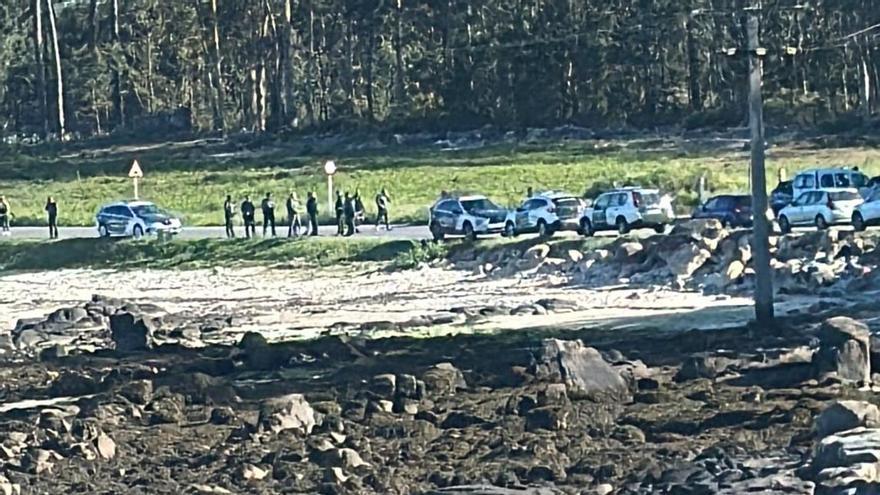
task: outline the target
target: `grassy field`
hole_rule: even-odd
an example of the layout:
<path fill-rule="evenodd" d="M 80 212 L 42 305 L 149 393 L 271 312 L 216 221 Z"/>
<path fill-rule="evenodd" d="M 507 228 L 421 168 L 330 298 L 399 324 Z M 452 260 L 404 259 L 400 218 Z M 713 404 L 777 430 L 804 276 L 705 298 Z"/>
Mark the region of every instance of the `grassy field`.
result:
<path fill-rule="evenodd" d="M 268 265 L 282 265 L 286 263 L 306 263 L 316 265 L 325 265 L 353 262 L 390 262 L 392 267 L 404 269 L 413 267 L 419 263 L 445 255 L 446 246 L 433 244 L 425 246 L 413 241 L 391 241 L 379 239 L 311 239 L 291 240 L 276 238 L 263 240 L 224 240 L 216 239 L 194 240 L 176 240 L 165 243 L 149 240 L 70 239 L 52 242 L 28 241 L 0 242 L 0 271 L 49 270 L 67 268 L 96 268 L 133 269 L 143 267 L 169 269 L 191 269 L 217 266 Z"/>
<path fill-rule="evenodd" d="M 444 151 L 422 148 L 407 148 L 390 151 L 341 152 L 334 156 L 341 169 L 334 182 L 340 190 L 361 190 L 370 216 L 374 215 L 373 197 L 380 188 L 387 187 L 392 199 L 391 216 L 393 222 L 423 222 L 428 208 L 442 190 L 481 192 L 506 206 L 518 204 L 527 188 L 564 190 L 583 196 L 614 185 L 635 184 L 658 187 L 675 195 L 679 209 L 688 211 L 697 198 L 694 188 L 698 176 L 705 173 L 714 192 L 744 191 L 748 185 L 748 153 L 727 148 L 692 150 L 652 141 L 638 146 L 600 146 L 588 141 L 540 145 L 496 145 L 468 151 Z M 257 204 L 265 191 L 272 191 L 281 210 L 287 193 L 296 191 L 303 202 L 309 189 L 318 192 L 323 217 L 327 215 L 326 180 L 320 166 L 329 155 L 278 146 L 252 151 L 226 151 L 200 143 L 151 146 L 114 146 L 99 150 L 8 150 L 0 155 L 0 192 L 10 199 L 18 226 L 44 224 L 43 206 L 48 195 L 59 200 L 61 225 L 92 225 L 95 211 L 103 203 L 131 196 L 131 181 L 125 175 L 131 160 L 137 156 L 147 176 L 141 181 L 141 195 L 182 216 L 187 225 L 218 225 L 222 220 L 220 207 L 227 193 L 238 201 L 247 193 Z M 775 184 L 776 170 L 783 166 L 789 173 L 816 164 L 855 164 L 871 175 L 880 173 L 880 151 L 872 148 L 823 149 L 784 147 L 768 151 L 768 183 Z"/>

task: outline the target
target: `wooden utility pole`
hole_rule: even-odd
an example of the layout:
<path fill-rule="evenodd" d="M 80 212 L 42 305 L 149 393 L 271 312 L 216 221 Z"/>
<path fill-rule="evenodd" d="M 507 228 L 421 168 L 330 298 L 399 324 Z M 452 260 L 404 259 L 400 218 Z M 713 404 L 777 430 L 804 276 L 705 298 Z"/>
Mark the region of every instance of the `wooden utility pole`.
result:
<path fill-rule="evenodd" d="M 768 207 L 765 171 L 764 138 L 762 88 L 762 57 L 764 50 L 759 47 L 758 34 L 759 23 L 757 11 L 751 8 L 748 12 L 747 27 L 749 66 L 749 106 L 751 138 L 751 161 L 750 172 L 754 226 L 752 244 L 756 276 L 755 291 L 755 306 L 756 320 L 760 323 L 770 323 L 774 317 L 774 308 L 772 278 L 770 266 L 769 238 L 770 226 L 766 214 Z"/>

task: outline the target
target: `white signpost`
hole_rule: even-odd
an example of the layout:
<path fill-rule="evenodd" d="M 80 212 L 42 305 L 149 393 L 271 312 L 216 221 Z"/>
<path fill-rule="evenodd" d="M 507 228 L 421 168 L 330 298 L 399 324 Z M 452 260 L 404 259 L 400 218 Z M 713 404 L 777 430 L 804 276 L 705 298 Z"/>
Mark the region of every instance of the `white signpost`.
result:
<path fill-rule="evenodd" d="M 139 199 L 138 188 L 138 180 L 144 176 L 141 168 L 137 160 L 135 159 L 132 164 L 128 174 L 129 178 L 133 179 L 134 193 L 134 198 L 135 200 Z"/>
<path fill-rule="evenodd" d="M 337 170 L 337 166 L 333 160 L 328 160 L 324 165 L 324 171 L 327 176 L 328 184 L 328 211 L 332 213 L 334 211 L 333 192 L 333 181 L 332 179 Z"/>

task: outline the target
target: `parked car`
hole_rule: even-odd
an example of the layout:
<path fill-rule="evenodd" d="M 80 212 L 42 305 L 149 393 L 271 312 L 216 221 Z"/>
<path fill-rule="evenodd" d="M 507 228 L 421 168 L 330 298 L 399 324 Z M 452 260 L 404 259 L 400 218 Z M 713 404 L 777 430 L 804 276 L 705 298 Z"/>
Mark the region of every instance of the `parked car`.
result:
<path fill-rule="evenodd" d="M 481 195 L 470 195 L 458 197 L 441 199 L 431 207 L 429 214 L 429 228 L 435 240 L 442 240 L 448 235 L 462 235 L 474 241 L 478 235 L 483 235 L 503 232 L 508 211 L 496 205 L 486 197 Z"/>
<path fill-rule="evenodd" d="M 769 204 L 775 218 L 777 216 L 780 210 L 791 203 L 793 199 L 793 181 L 782 181 L 771 192 L 769 199 Z"/>
<path fill-rule="evenodd" d="M 158 208 L 154 203 L 143 201 L 121 201 L 102 206 L 96 216 L 96 224 L 98 232 L 101 237 L 127 237 L 140 238 L 145 235 L 155 235 L 160 233 L 172 235 L 178 234 L 182 228 L 181 220 L 172 216 Z"/>
<path fill-rule="evenodd" d="M 855 188 L 859 193 L 863 195 L 867 194 L 870 189 L 868 186 L 868 178 L 862 173 L 856 170 L 845 168 L 822 168 L 803 171 L 797 174 L 793 180 L 792 193 L 792 198 L 799 198 L 804 192 L 820 190 L 821 191 L 826 191 Z"/>
<path fill-rule="evenodd" d="M 711 198 L 693 212 L 692 218 L 697 219 L 706 218 L 719 220 L 723 227 L 751 227 L 753 223 L 752 206 L 752 199 L 750 195 L 720 195 Z"/>
<path fill-rule="evenodd" d="M 866 198 L 864 202 L 856 207 L 853 213 L 852 220 L 852 225 L 856 231 L 864 231 L 868 226 L 880 225 L 880 189 L 874 189 L 870 195 Z"/>
<path fill-rule="evenodd" d="M 579 231 L 579 220 L 582 214 L 584 206 L 581 200 L 573 195 L 557 192 L 545 192 L 526 199 L 518 209 L 508 212 L 504 232 L 505 236 L 515 236 L 520 234 L 537 232 L 541 237 L 551 237 L 556 231 L 567 230 Z"/>
<path fill-rule="evenodd" d="M 849 223 L 853 217 L 856 207 L 864 202 L 861 196 L 856 189 L 844 189 L 846 190 L 822 191 L 811 191 L 803 193 L 790 205 L 782 209 L 779 214 L 778 223 L 783 234 L 790 232 L 793 226 L 814 225 L 822 231 L 831 225 Z"/>
<path fill-rule="evenodd" d="M 585 209 L 580 221 L 581 233 L 587 236 L 592 236 L 596 231 L 615 230 L 624 235 L 634 228 L 653 228 L 659 233 L 663 233 L 667 225 L 673 222 L 675 217 L 670 200 L 662 199 L 658 190 L 635 187 L 628 187 L 605 192 L 596 198 L 592 205 Z"/>

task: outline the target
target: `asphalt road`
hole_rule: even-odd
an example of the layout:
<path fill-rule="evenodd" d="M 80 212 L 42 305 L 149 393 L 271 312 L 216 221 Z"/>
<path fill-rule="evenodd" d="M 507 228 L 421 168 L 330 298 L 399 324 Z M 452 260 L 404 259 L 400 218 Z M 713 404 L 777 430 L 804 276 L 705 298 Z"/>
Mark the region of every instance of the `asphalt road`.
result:
<path fill-rule="evenodd" d="M 430 233 L 426 226 L 392 226 L 391 230 L 387 231 L 383 228 L 377 231 L 373 225 L 360 227 L 360 232 L 355 236 L 364 237 L 379 237 L 404 240 L 417 240 L 430 238 Z M 185 227 L 178 238 L 190 239 L 225 238 L 225 228 L 221 226 L 212 226 L 210 227 Z M 48 227 L 12 227 L 10 237 L 0 237 L 0 241 L 12 239 L 48 239 Z M 94 227 L 60 227 L 59 232 L 60 239 L 83 238 L 98 238 L 98 233 Z M 322 236 L 336 236 L 336 226 L 321 226 L 318 233 Z M 288 228 L 276 226 L 276 233 L 280 236 L 286 236 Z M 236 229 L 236 236 L 244 236 L 244 230 L 239 225 Z M 261 237 L 262 230 L 261 226 L 257 226 L 257 237 Z"/>

